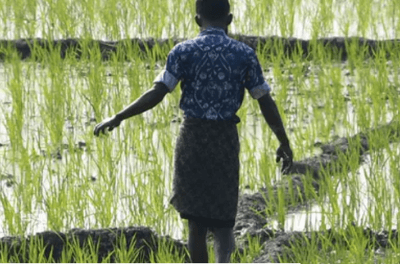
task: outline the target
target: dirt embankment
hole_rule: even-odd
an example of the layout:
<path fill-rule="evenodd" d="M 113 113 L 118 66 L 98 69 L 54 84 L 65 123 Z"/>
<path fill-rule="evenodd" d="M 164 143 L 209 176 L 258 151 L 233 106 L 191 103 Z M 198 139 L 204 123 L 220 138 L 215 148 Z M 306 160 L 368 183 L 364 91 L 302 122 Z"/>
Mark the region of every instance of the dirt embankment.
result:
<path fill-rule="evenodd" d="M 176 44 L 185 40 L 177 38 L 165 39 L 152 39 L 154 38 L 142 39 L 137 38 L 114 41 L 86 40 L 73 38 L 49 41 L 44 39 L 36 38 L 34 39 L 4 40 L 0 40 L 0 60 L 4 60 L 6 55 L 9 50 L 16 50 L 22 59 L 31 58 L 34 49 L 55 50 L 60 53 L 61 58 L 65 58 L 67 54 L 80 58 L 83 56 L 91 56 L 88 54 L 83 54 L 82 47 L 98 48 L 104 61 L 116 56 L 121 59 L 130 59 L 126 54 L 129 48 L 141 53 L 145 53 L 152 50 L 155 47 L 162 48 L 169 44 Z M 267 53 L 275 53 L 279 50 L 283 50 L 289 57 L 293 54 L 300 54 L 305 57 L 312 58 L 314 52 L 321 48 L 331 53 L 333 59 L 346 60 L 351 53 L 354 53 L 356 47 L 361 47 L 366 56 L 373 56 L 382 50 L 390 57 L 390 51 L 395 47 L 400 47 L 400 40 L 396 39 L 390 40 L 374 40 L 355 37 L 346 38 L 342 37 L 321 38 L 316 40 L 306 40 L 294 38 L 286 38 L 274 36 L 262 37 L 256 36 L 236 35 L 232 35 L 232 37 L 247 44 L 254 49 L 259 48 Z"/>
<path fill-rule="evenodd" d="M 340 244 L 340 248 L 350 249 L 351 241 L 360 240 L 361 236 L 365 238 L 369 241 L 365 246 L 365 250 L 372 250 L 376 252 L 383 252 L 384 249 L 390 247 L 390 243 L 397 243 L 399 236 L 397 230 L 391 230 L 387 231 L 375 232 L 368 228 L 360 227 L 351 224 L 347 229 L 342 232 L 337 232 L 331 229 L 330 229 L 325 232 L 316 231 L 312 232 L 290 232 L 266 230 L 259 232 L 258 236 L 263 244 L 263 252 L 252 262 L 257 263 L 280 263 L 279 259 L 286 259 L 287 262 L 297 262 L 294 258 L 294 252 L 290 249 L 295 245 L 297 249 L 306 248 L 312 246 L 316 247 L 319 250 L 324 250 L 321 244 L 326 244 L 326 240 L 329 239 L 332 245 Z M 333 248 L 331 252 L 325 252 L 328 254 L 334 254 Z"/>
<path fill-rule="evenodd" d="M 271 230 L 262 228 L 269 221 L 264 212 L 269 199 L 277 198 L 279 188 L 283 188 L 285 196 L 290 197 L 290 193 L 296 194 L 294 200 L 288 201 L 289 206 L 295 207 L 300 201 L 308 201 L 306 188 L 314 188 L 317 194 L 322 178 L 329 176 L 329 172 L 339 169 L 343 172 L 343 168 L 338 168 L 338 159 L 343 155 L 348 155 L 355 147 L 361 163 L 362 156 L 371 148 L 368 142 L 368 133 L 379 133 L 387 135 L 394 140 L 400 137 L 400 124 L 393 122 L 386 125 L 365 133 L 361 133 L 349 138 L 341 138 L 329 143 L 321 145 L 322 154 L 301 161 L 295 162 L 288 175 L 278 184 L 271 189 L 263 189 L 253 194 L 242 194 L 239 200 L 239 204 L 236 224 L 234 229 L 240 252 L 246 247 L 246 236 L 258 237 L 263 245 L 262 253 L 253 262 L 279 262 L 279 257 L 286 256 L 289 260 L 292 254 L 290 249 L 292 245 L 305 245 L 311 241 L 318 247 L 321 247 L 320 238 L 331 238 L 332 243 L 342 243 L 345 247 L 356 229 L 360 230 L 357 234 L 361 234 L 371 242 L 365 248 L 382 249 L 387 248 L 391 244 L 396 244 L 398 239 L 398 230 L 389 230 L 377 232 L 364 227 L 359 227 L 352 225 L 348 227 L 349 231 L 343 231 L 339 233 L 333 230 L 329 230 L 325 232 L 288 232 L 277 230 Z M 141 254 L 136 260 L 140 262 L 148 262 L 150 258 L 150 252 L 155 252 L 161 243 L 167 243 L 183 254 L 186 246 L 185 242 L 173 240 L 169 237 L 160 237 L 147 227 L 127 227 L 96 230 L 73 229 L 67 233 L 43 232 L 27 238 L 11 237 L 0 238 L 0 247 L 7 247 L 10 257 L 16 256 L 23 262 L 29 262 L 28 255 L 21 254 L 30 250 L 22 250 L 40 239 L 48 246 L 44 253 L 46 257 L 52 257 L 56 262 L 61 259 L 62 251 L 68 248 L 70 244 L 78 243 L 82 248 L 91 240 L 93 245 L 98 245 L 98 255 L 99 261 L 105 258 L 110 262 L 118 261 L 115 249 L 122 246 L 127 248 L 134 247 L 140 249 Z M 123 237 L 126 243 L 121 243 Z"/>
<path fill-rule="evenodd" d="M 118 258 L 118 249 L 125 249 L 128 251 L 133 248 L 140 249 L 140 254 L 130 261 L 139 262 L 150 262 L 151 252 L 156 252 L 159 246 L 167 244 L 172 245 L 180 254 L 184 254 L 186 245 L 182 242 L 176 241 L 168 237 L 163 237 L 157 236 L 149 227 L 128 227 L 124 228 L 115 228 L 91 230 L 79 229 L 73 229 L 66 233 L 47 231 L 26 238 L 12 237 L 5 237 L 0 239 L 0 250 L 4 250 L 8 251 L 10 260 L 14 262 L 16 261 L 25 263 L 30 262 L 29 253 L 42 247 L 37 245 L 45 245 L 46 247 L 43 253 L 46 259 L 52 259 L 56 262 L 76 262 L 76 258 L 74 255 L 73 249 L 79 245 L 80 248 L 85 249 L 88 255 L 94 247 L 98 253 L 96 257 L 98 262 L 106 261 L 107 262 L 121 262 Z M 64 253 L 69 251 L 70 253 Z"/>

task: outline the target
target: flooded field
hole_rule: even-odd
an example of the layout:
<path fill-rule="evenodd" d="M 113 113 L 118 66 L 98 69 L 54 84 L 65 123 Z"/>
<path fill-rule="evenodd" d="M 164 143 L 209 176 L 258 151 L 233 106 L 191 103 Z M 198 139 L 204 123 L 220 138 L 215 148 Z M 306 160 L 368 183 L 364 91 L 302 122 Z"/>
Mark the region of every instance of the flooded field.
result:
<path fill-rule="evenodd" d="M 289 211 L 286 216 L 284 225 L 280 226 L 278 221 L 273 221 L 270 226 L 276 228 L 282 227 L 286 231 L 315 231 L 327 228 L 334 228 L 339 225 L 345 225 L 349 223 L 353 223 L 358 226 L 368 227 L 374 230 L 380 230 L 384 225 L 389 229 L 397 229 L 399 216 L 399 208 L 396 200 L 399 187 L 398 177 L 400 172 L 399 165 L 396 159 L 400 154 L 400 148 L 399 144 L 388 145 L 388 150 L 380 149 L 376 151 L 372 151 L 362 157 L 362 164 L 357 170 L 349 173 L 344 181 L 340 180 L 333 180 L 336 192 L 334 196 L 329 196 L 322 199 L 320 204 L 314 201 L 309 202 L 301 208 L 297 208 L 293 211 Z M 352 210 L 350 219 L 346 210 Z"/>
<path fill-rule="evenodd" d="M 112 225 L 123 226 L 136 221 L 135 216 L 147 210 L 145 204 L 153 206 L 154 198 L 145 194 L 157 191 L 160 212 L 154 212 L 154 221 L 167 211 L 173 224 L 159 229 L 161 233 L 172 233 L 180 238 L 177 217 L 167 203 L 170 193 L 172 153 L 182 114 L 177 110 L 179 93 L 173 94 L 156 110 L 126 122 L 121 130 L 96 142 L 91 133 L 97 117 L 92 104 L 85 94 L 90 94 L 91 83 L 95 81 L 111 93 L 102 98 L 105 105 L 117 102 L 106 101 L 107 97 L 116 96 L 121 98 L 140 91 L 132 91 L 129 82 L 129 71 L 133 69 L 127 64 L 108 65 L 94 75 L 90 73 L 90 65 L 60 63 L 59 74 L 52 76 L 50 69 L 35 63 L 2 64 L 2 81 L 1 104 L 2 109 L 0 131 L 1 138 L 3 213 L 7 216 L 5 209 L 16 212 L 10 219 L 3 219 L 2 231 L 4 235 L 12 234 L 13 229 L 31 233 L 51 228 L 66 229 L 75 226 L 90 228 Z M 322 67 L 311 65 L 292 65 L 285 67 L 278 78 L 274 76 L 274 68 L 267 68 L 265 74 L 281 107 L 298 160 L 319 153 L 318 143 L 339 137 L 352 135 L 372 126 L 386 123 L 398 115 L 398 101 L 387 98 L 375 98 L 370 95 L 379 93 L 379 86 L 363 87 L 366 69 L 355 70 L 351 74 L 347 63 Z M 239 125 L 240 129 L 242 167 L 241 186 L 254 190 L 280 181 L 281 176 L 273 159 L 277 143 L 253 101 L 248 97 L 239 113 L 242 121 Z M 367 185 L 377 183 L 366 181 L 375 174 L 366 158 L 365 163 L 343 183 L 339 180 L 335 184 L 336 191 L 346 193 L 343 186 L 350 179 L 357 184 L 359 214 L 364 215 L 372 189 Z M 318 229 L 321 216 L 321 208 L 310 204 L 305 212 L 288 213 L 285 228 L 295 230 Z M 10 120 L 13 113 L 13 84 L 17 80 L 21 81 L 19 94 L 23 108 L 19 136 L 10 134 L 16 120 Z M 342 207 L 350 197 L 338 195 L 335 201 L 327 201 L 327 205 Z M 161 68 L 157 66 L 152 74 L 148 69 L 138 83 L 149 81 Z M 387 73 L 387 84 L 395 81 L 392 67 Z M 374 75 L 375 68 L 368 69 L 371 82 L 380 76 Z M 109 164 L 103 164 L 102 155 L 109 155 Z M 392 153 L 398 158 L 399 146 L 395 145 Z M 31 202 L 29 206 L 21 204 L 21 197 Z M 385 166 L 394 166 L 384 160 L 378 162 Z M 393 87 L 393 96 L 399 95 L 399 89 Z M 383 169 L 381 177 L 375 178 L 390 177 Z M 303 74 L 294 75 L 300 66 Z M 374 108 L 374 99 L 382 102 Z M 33 184 L 29 193 L 26 183 Z M 79 198 L 85 193 L 90 199 Z M 110 202 L 108 209 L 102 201 Z M 53 212 L 48 202 L 54 203 Z M 75 202 L 69 204 L 71 197 Z M 333 73 L 336 79 L 332 82 Z M 27 167 L 30 174 L 27 178 Z M 281 90 L 282 85 L 287 91 Z"/>
<path fill-rule="evenodd" d="M 193 21 L 193 2 L 188 0 L 168 1 L 104 1 L 100 0 L 76 1 L 62 0 L 6 1 L 0 8 L 0 39 L 38 38 L 51 39 L 80 38 L 82 43 L 79 59 L 72 49 L 61 57 L 57 47 L 46 48 L 33 44 L 30 57 L 22 60 L 14 48 L 0 46 L 0 54 L 4 54 L 0 67 L 0 237 L 21 235 L 25 236 L 44 231 L 66 232 L 72 229 L 104 229 L 112 227 L 149 226 L 158 234 L 185 240 L 187 236 L 186 224 L 168 202 L 171 194 L 173 153 L 182 115 L 179 109 L 180 89 L 176 90 L 154 109 L 124 122 L 118 129 L 99 138 L 93 136 L 93 126 L 104 118 L 115 114 L 150 88 L 155 77 L 164 68 L 166 55 L 173 45 L 140 52 L 128 43 L 123 52 L 104 60 L 98 47 L 84 44 L 90 40 L 118 40 L 135 37 L 146 38 L 193 37 L 199 32 Z M 259 209 L 247 206 L 259 216 L 258 227 L 250 222 L 237 224 L 235 231 L 237 235 L 253 237 L 251 249 L 237 261 L 253 262 L 264 249 L 266 232 L 278 232 L 268 237 L 277 239 L 284 232 L 320 232 L 322 242 L 309 238 L 308 243 L 319 243 L 317 247 L 307 247 L 309 254 L 302 252 L 303 246 L 291 246 L 291 257 L 280 259 L 308 263 L 319 263 L 327 253 L 331 262 L 354 263 L 362 259 L 367 263 L 379 263 L 380 258 L 363 250 L 357 233 L 346 241 L 347 247 L 334 244 L 325 232 L 333 230 L 345 238 L 350 225 L 369 228 L 375 232 L 399 229 L 400 185 L 400 156 L 399 133 L 377 129 L 383 126 L 399 122 L 400 60 L 397 45 L 374 50 L 372 55 L 366 46 L 346 44 L 346 61 L 340 61 L 322 46 L 315 45 L 311 57 L 298 51 L 289 56 L 278 44 L 274 52 L 258 47 L 257 54 L 288 133 L 296 162 L 305 165 L 310 158 L 336 158 L 329 166 L 321 166 L 318 179 L 308 171 L 295 171 L 290 175 L 282 175 L 274 156 L 279 143 L 263 119 L 258 104 L 247 93 L 238 115 L 242 121 L 238 124 L 241 146 L 240 191 L 243 197 L 265 190 L 274 194 L 267 197 L 257 196 L 266 203 Z M 400 4 L 395 1 L 357 0 L 352 1 L 334 0 L 309 1 L 293 0 L 231 1 L 236 20 L 231 28 L 231 33 L 264 36 L 276 35 L 314 40 L 321 37 L 340 36 L 357 36 L 378 39 L 397 38 L 400 27 L 399 16 Z M 396 260 L 400 246 L 393 242 L 381 259 Z M 346 151 L 328 149 L 330 143 L 348 138 Z M 368 148 L 364 149 L 357 140 L 350 141 L 354 135 L 367 138 Z M 292 178 L 301 183 L 299 190 L 291 191 Z"/>

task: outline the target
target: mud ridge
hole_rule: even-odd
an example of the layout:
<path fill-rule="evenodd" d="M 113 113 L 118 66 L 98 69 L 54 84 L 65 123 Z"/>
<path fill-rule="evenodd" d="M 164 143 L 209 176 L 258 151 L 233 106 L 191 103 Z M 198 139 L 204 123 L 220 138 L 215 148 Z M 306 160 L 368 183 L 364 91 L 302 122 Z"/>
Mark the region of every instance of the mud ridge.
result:
<path fill-rule="evenodd" d="M 291 263 L 299 261 L 294 258 L 294 252 L 290 249 L 294 246 L 299 249 L 314 246 L 320 251 L 323 250 L 328 254 L 335 254 L 334 249 L 335 245 L 341 248 L 350 249 L 349 247 L 354 240 L 360 241 L 362 239 L 368 241 L 365 246 L 365 250 L 370 252 L 373 251 L 376 257 L 382 257 L 385 249 L 389 248 L 397 243 L 399 238 L 398 230 L 385 230 L 377 232 L 374 231 L 369 228 L 365 228 L 353 225 L 351 225 L 344 230 L 339 232 L 331 229 L 326 231 L 298 232 L 294 232 L 274 231 L 266 229 L 259 230 L 255 235 L 260 238 L 260 241 L 263 245 L 262 254 L 253 261 L 255 263 L 264 263 L 269 262 L 278 263 L 282 261 Z M 327 238 L 330 242 L 329 247 L 325 246 L 325 248 L 321 245 L 326 244 Z"/>
<path fill-rule="evenodd" d="M 47 260 L 55 262 L 66 262 L 73 263 L 77 261 L 73 248 L 78 244 L 80 248 L 97 247 L 97 262 L 105 261 L 111 263 L 119 262 L 117 251 L 121 249 L 130 249 L 134 248 L 139 250 L 139 254 L 129 261 L 136 263 L 147 263 L 152 262 L 151 254 L 157 251 L 158 247 L 167 245 L 183 257 L 185 262 L 191 262 L 186 252 L 187 244 L 183 242 L 166 237 L 157 236 L 149 227 L 127 227 L 123 228 L 99 229 L 95 230 L 74 229 L 66 233 L 46 231 L 23 239 L 16 237 L 4 237 L 0 239 L 0 250 L 8 252 L 8 261 L 25 263 L 30 262 L 29 253 L 41 254 L 39 245 L 46 246 L 43 255 Z M 257 237 L 262 245 L 262 253 L 252 261 L 256 263 L 279 263 L 282 259 L 286 262 L 297 262 L 292 247 L 299 248 L 313 246 L 321 250 L 325 250 L 327 254 L 334 254 L 334 248 L 337 244 L 341 248 L 348 248 L 353 240 L 367 239 L 365 250 L 374 251 L 377 256 L 381 255 L 384 250 L 398 243 L 399 235 L 397 230 L 385 230 L 376 232 L 368 228 L 351 225 L 348 228 L 339 232 L 334 230 L 306 232 L 287 232 L 279 230 L 262 229 L 246 234 L 251 237 Z M 237 247 L 239 254 L 243 254 L 246 246 L 246 240 Z M 327 238 L 331 243 L 328 248 L 321 245 L 326 244 Z M 69 257 L 63 259 L 63 254 Z M 91 255 L 89 250 L 85 253 Z"/>
<path fill-rule="evenodd" d="M 190 261 L 185 251 L 186 246 L 183 242 L 175 240 L 167 236 L 163 237 L 156 235 L 154 231 L 147 227 L 128 227 L 124 228 L 96 229 L 91 230 L 79 229 L 73 229 L 66 233 L 49 231 L 38 233 L 27 238 L 15 237 L 4 237 L 0 239 L 0 250 L 9 252 L 8 258 L 13 262 L 20 262 L 25 263 L 30 262 L 29 251 L 40 250 L 40 245 L 46 246 L 43 254 L 45 258 L 57 262 L 76 262 L 73 250 L 78 244 L 81 249 L 88 249 L 87 254 L 90 254 L 90 247 L 98 247 L 97 251 L 98 253 L 97 257 L 98 262 L 106 261 L 107 262 L 119 262 L 117 251 L 125 249 L 128 250 L 133 248 L 139 249 L 139 253 L 136 258 L 130 261 L 139 263 L 151 261 L 151 252 L 157 252 L 158 247 L 168 245 L 181 254 L 186 256 L 186 261 Z M 62 254 L 67 255 L 68 250 L 70 258 L 65 259 Z"/>
<path fill-rule="evenodd" d="M 91 55 L 82 53 L 82 47 L 98 48 L 101 54 L 102 60 L 108 60 L 115 55 L 118 59 L 128 60 L 127 51 L 132 48 L 139 53 L 145 53 L 150 51 L 155 47 L 161 48 L 165 47 L 169 47 L 185 40 L 181 38 L 159 39 L 150 38 L 144 39 L 136 38 L 117 41 L 86 40 L 74 38 L 55 40 L 49 40 L 38 38 L 30 39 L 6 40 L 0 40 L 0 60 L 4 60 L 9 50 L 16 50 L 22 59 L 30 58 L 32 54 L 32 50 L 38 49 L 51 50 L 58 50 L 63 59 L 69 54 L 77 58 Z M 231 37 L 236 39 L 245 43 L 254 49 L 259 48 L 265 52 L 273 54 L 282 49 L 289 58 L 293 54 L 300 54 L 304 57 L 312 58 L 313 51 L 321 47 L 326 51 L 330 51 L 333 59 L 346 60 L 351 52 L 354 52 L 354 47 L 362 48 L 366 56 L 374 56 L 378 51 L 383 50 L 389 56 L 394 47 L 400 47 L 400 39 L 379 40 L 367 39 L 359 37 L 338 37 L 320 38 L 316 40 L 307 40 L 295 38 L 286 38 L 275 36 L 261 36 L 231 35 Z M 166 54 L 159 56 L 164 56 L 165 59 Z"/>

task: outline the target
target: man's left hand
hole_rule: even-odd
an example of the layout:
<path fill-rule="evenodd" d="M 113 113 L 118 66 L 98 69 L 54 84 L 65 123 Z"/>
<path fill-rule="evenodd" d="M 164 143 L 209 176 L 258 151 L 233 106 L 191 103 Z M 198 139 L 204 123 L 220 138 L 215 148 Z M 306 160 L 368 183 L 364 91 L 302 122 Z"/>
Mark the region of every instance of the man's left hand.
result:
<path fill-rule="evenodd" d="M 106 119 L 101 122 L 102 123 L 97 124 L 94 130 L 94 135 L 98 137 L 101 131 L 103 135 L 108 127 L 108 131 L 112 131 L 113 129 L 117 127 L 121 124 L 121 120 L 116 117 L 118 116 L 114 116 Z"/>
<path fill-rule="evenodd" d="M 289 143 L 281 143 L 281 144 L 277 150 L 276 155 L 276 162 L 280 162 L 281 158 L 283 162 L 281 172 L 284 174 L 288 174 L 291 167 L 293 163 L 293 154 L 291 149 Z"/>

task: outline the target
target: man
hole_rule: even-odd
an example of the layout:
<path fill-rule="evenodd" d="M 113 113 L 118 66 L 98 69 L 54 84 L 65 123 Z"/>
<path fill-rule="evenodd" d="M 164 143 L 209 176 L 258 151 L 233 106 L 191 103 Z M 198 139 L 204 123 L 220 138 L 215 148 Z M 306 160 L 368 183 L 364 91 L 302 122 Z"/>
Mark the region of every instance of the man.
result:
<path fill-rule="evenodd" d="M 171 203 L 184 219 L 188 219 L 189 232 L 188 247 L 192 262 L 208 262 L 206 235 L 208 230 L 214 234 L 214 248 L 217 262 L 229 262 L 231 254 L 235 246 L 233 231 L 237 209 L 239 177 L 239 142 L 236 124 L 241 121 L 236 114 L 242 103 L 246 87 L 253 98 L 258 100 L 262 114 L 281 144 L 277 151 L 277 162 L 283 158 L 283 169 L 288 169 L 292 162 L 292 151 L 276 105 L 270 95 L 270 88 L 263 78 L 262 70 L 255 53 L 250 47 L 227 36 L 228 27 L 232 21 L 233 16 L 230 12 L 229 0 L 197 0 L 195 20 L 202 32 L 195 38 L 176 45 L 168 55 L 166 68 L 156 79 L 152 88 L 133 103 L 113 117 L 105 120 L 96 126 L 93 134 L 98 135 L 108 129 L 110 131 L 119 126 L 122 120 L 143 113 L 160 103 L 168 92 L 172 92 L 179 82 L 181 82 L 182 95 L 179 106 L 184 112 L 184 120 L 180 128 L 180 132 L 175 149 L 173 191 Z"/>

